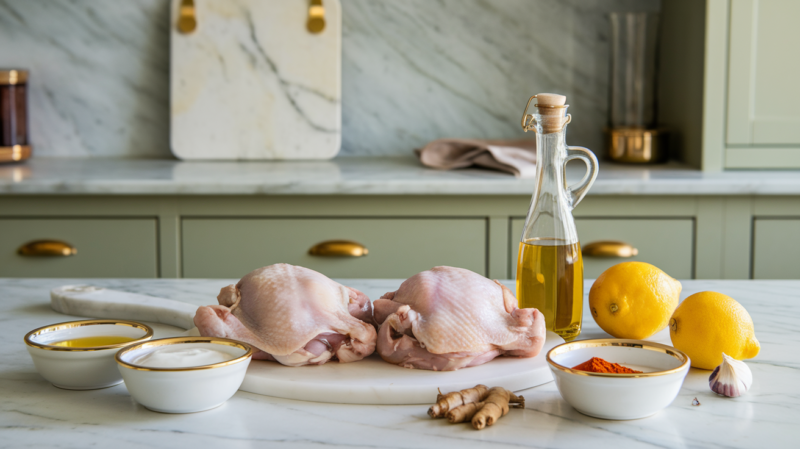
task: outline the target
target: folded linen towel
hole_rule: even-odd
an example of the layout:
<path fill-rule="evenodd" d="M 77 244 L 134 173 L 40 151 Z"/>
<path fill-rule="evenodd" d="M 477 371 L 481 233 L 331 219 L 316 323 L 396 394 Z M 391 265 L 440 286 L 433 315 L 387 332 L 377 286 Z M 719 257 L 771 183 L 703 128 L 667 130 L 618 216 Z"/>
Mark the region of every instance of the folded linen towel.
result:
<path fill-rule="evenodd" d="M 500 141 L 461 139 L 440 139 L 429 143 L 422 148 L 414 150 L 423 165 L 438 169 L 446 170 L 476 166 L 498 170 L 512 174 L 519 178 L 530 178 L 535 177 L 536 160 L 536 142 L 532 140 Z"/>

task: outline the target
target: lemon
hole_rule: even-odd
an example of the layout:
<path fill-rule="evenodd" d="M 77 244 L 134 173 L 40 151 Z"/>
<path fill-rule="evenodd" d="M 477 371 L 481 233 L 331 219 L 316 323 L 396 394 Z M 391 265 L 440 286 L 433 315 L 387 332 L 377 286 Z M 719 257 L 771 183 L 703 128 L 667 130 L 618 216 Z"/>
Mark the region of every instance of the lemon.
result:
<path fill-rule="evenodd" d="M 760 352 L 760 345 L 755 337 L 753 321 L 745 308 L 732 298 L 720 293 L 708 291 L 694 294 L 685 299 L 675 311 L 670 321 L 670 335 L 673 346 L 687 354 L 691 359 L 692 367 L 710 370 L 721 364 L 724 353 L 739 360 L 755 357 Z"/>
<path fill-rule="evenodd" d="M 589 304 L 592 315 L 597 323 L 604 331 L 618 338 L 644 339 L 665 328 L 679 301 L 681 283 L 653 265 L 642 262 L 625 262 L 613 266 L 601 274 L 592 286 L 589 295 Z"/>

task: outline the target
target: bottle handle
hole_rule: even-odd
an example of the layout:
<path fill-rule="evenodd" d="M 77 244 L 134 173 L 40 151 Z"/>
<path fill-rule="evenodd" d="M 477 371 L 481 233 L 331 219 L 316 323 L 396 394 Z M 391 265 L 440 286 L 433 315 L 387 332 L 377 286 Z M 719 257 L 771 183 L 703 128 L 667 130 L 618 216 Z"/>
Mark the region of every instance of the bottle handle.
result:
<path fill-rule="evenodd" d="M 576 207 L 578 203 L 582 200 L 596 179 L 598 172 L 598 162 L 596 156 L 588 149 L 583 147 L 569 146 L 567 149 L 567 155 L 563 168 L 565 172 L 563 177 L 565 185 L 565 189 L 569 192 L 572 208 Z M 575 188 L 570 188 L 566 183 L 566 166 L 568 162 L 577 159 L 582 161 L 587 165 L 587 170 L 583 178 Z"/>

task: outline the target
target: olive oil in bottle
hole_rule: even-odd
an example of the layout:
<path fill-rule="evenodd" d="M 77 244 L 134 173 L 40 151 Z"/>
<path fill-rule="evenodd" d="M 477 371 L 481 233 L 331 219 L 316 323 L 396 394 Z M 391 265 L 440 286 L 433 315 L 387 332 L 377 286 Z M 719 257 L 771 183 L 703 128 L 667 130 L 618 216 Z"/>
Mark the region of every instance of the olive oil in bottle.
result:
<path fill-rule="evenodd" d="M 587 148 L 568 146 L 566 142 L 566 128 L 572 117 L 567 112 L 566 97 L 555 94 L 539 94 L 529 99 L 528 106 L 536 98 L 537 113 L 528 114 L 528 108 L 523 112 L 522 126 L 525 131 L 536 130 L 536 174 L 533 194 L 520 241 L 516 278 L 517 297 L 520 308 L 536 308 L 543 314 L 546 328 L 568 341 L 575 339 L 581 332 L 583 305 L 583 265 L 580 245 L 572 212 L 586 194 L 596 178 L 598 169 L 597 158 Z M 580 160 L 586 164 L 587 172 L 582 181 L 573 186 L 566 178 L 566 164 L 572 160 Z"/>
<path fill-rule="evenodd" d="M 568 342 L 580 334 L 581 328 L 583 297 L 583 266 L 581 252 L 579 243 L 565 244 L 555 240 L 542 240 L 530 239 L 520 243 L 517 270 L 517 297 L 520 308 L 537 308 L 544 316 L 547 329 L 556 333 Z"/>

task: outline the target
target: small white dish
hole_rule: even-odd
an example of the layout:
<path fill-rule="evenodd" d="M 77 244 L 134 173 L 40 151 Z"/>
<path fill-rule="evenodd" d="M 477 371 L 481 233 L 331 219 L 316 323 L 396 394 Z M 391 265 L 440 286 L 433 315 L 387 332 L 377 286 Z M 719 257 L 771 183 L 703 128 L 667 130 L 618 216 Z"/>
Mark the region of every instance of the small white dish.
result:
<path fill-rule="evenodd" d="M 690 359 L 686 354 L 670 346 L 639 340 L 613 339 L 596 339 L 570 342 L 555 347 L 547 353 L 547 360 L 553 374 L 559 392 L 566 401 L 581 413 L 598 418 L 613 420 L 624 420 L 644 418 L 654 414 L 671 404 L 679 392 L 690 367 Z M 597 357 L 643 372 L 630 374 L 595 373 L 571 369 L 593 357 Z"/>
<path fill-rule="evenodd" d="M 127 347 L 117 353 L 116 358 L 119 370 L 132 397 L 145 407 L 151 410 L 164 413 L 190 413 L 208 410 L 220 406 L 238 390 L 243 381 L 248 366 L 252 358 L 253 350 L 249 344 L 227 339 L 212 337 L 174 337 L 150 341 Z M 223 362 L 207 365 L 177 368 L 156 368 L 135 364 L 139 358 L 150 352 L 171 345 L 181 345 L 218 350 L 229 354 L 231 359 Z"/>
<path fill-rule="evenodd" d="M 117 369 L 114 356 L 121 347 L 149 340 L 153 335 L 153 330 L 145 324 L 122 320 L 83 320 L 54 324 L 36 329 L 25 335 L 24 339 L 35 366 L 39 373 L 56 387 L 73 390 L 85 390 L 105 388 L 122 383 L 122 377 Z M 132 338 L 132 341 L 110 345 L 87 347 L 74 347 L 58 346 L 53 344 L 61 341 L 98 336 L 116 336 Z"/>

